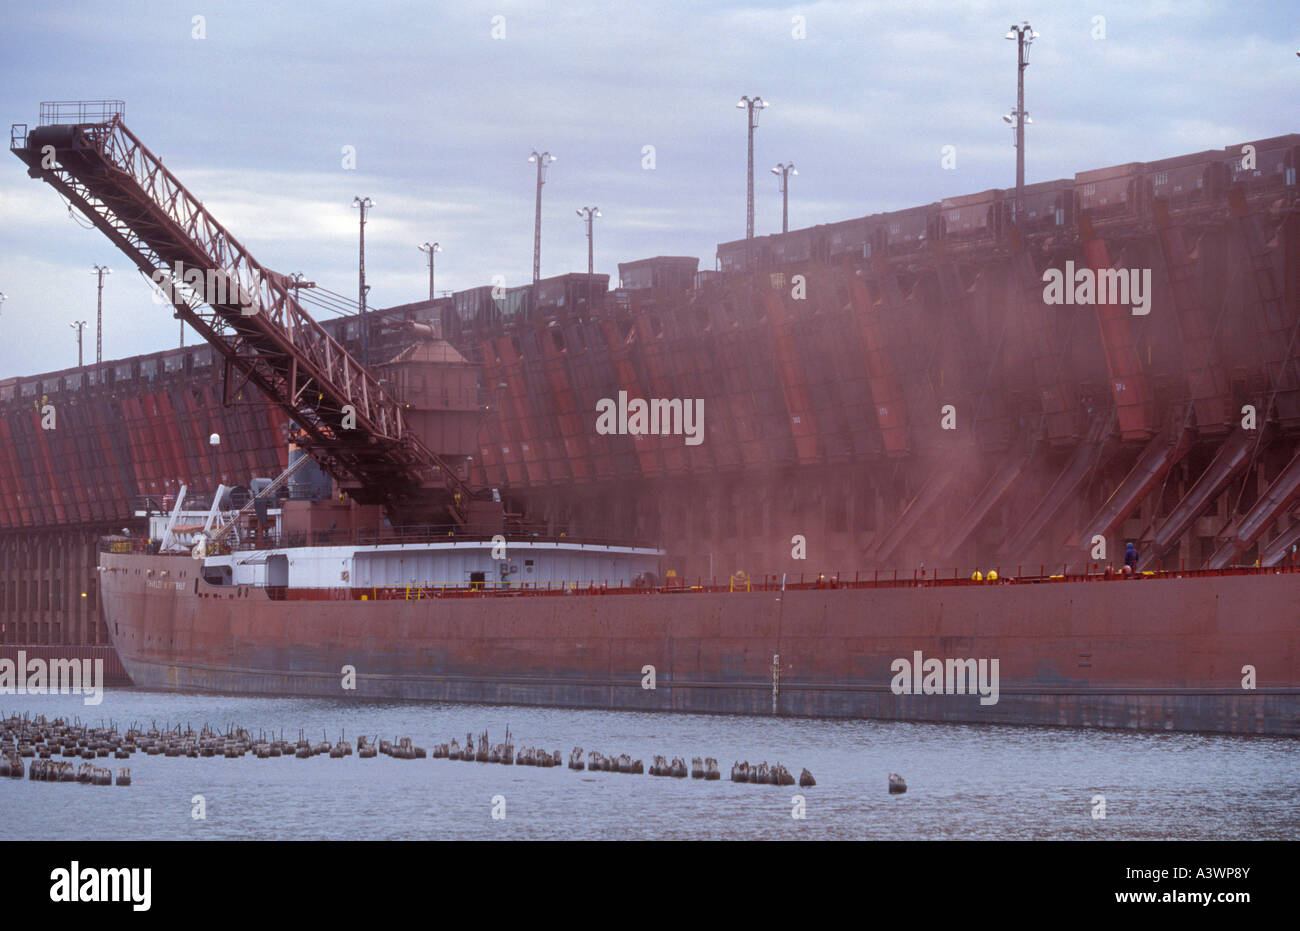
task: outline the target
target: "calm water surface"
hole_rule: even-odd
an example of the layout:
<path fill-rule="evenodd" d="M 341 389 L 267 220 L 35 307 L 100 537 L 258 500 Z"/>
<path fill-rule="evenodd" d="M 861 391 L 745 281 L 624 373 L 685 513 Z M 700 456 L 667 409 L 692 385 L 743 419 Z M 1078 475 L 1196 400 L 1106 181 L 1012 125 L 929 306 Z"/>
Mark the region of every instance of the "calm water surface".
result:
<path fill-rule="evenodd" d="M 718 782 L 447 761 L 343 758 L 169 758 L 136 753 L 129 761 L 99 760 L 97 765 L 130 766 L 134 785 L 122 788 L 0 779 L 0 839 L 1295 839 L 1300 837 L 1300 742 L 1286 739 L 1005 727 L 591 711 L 474 705 L 389 703 L 187 695 L 111 689 L 100 706 L 85 706 L 81 696 L 0 696 L 0 715 L 25 712 L 100 722 L 228 726 L 320 739 L 409 736 L 425 748 L 486 729 L 496 744 L 508 722 L 515 746 L 539 746 L 567 757 L 574 745 L 635 758 L 715 756 L 724 774 Z M 726 779 L 734 760 L 782 762 L 795 774 L 807 766 L 819 783 L 810 789 L 734 784 Z M 906 777 L 909 792 L 888 796 L 885 779 L 893 771 Z M 195 794 L 206 798 L 206 821 L 190 817 Z M 792 819 L 793 795 L 806 798 L 806 819 Z M 1091 799 L 1105 795 L 1106 818 L 1093 819 Z M 493 796 L 504 796 L 506 818 L 492 819 Z"/>

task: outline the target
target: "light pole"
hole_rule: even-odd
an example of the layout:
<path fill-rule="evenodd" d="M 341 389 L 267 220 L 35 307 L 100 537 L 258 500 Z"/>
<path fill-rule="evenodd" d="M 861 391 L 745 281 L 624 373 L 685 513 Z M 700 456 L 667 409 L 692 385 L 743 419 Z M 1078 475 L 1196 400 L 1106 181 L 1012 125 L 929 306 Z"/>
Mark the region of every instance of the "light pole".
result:
<path fill-rule="evenodd" d="M 592 279 L 594 275 L 593 224 L 594 219 L 602 216 L 598 207 L 588 206 L 576 211 L 578 216 L 585 220 L 588 246 L 588 280 L 587 284 L 588 298 L 588 311 L 592 305 Z"/>
<path fill-rule="evenodd" d="M 799 175 L 793 163 L 787 164 L 779 163 L 770 171 L 774 174 L 778 175 L 780 191 L 783 197 L 783 214 L 782 233 L 788 233 L 788 179 L 790 175 Z"/>
<path fill-rule="evenodd" d="M 76 332 L 76 336 L 78 352 L 78 368 L 83 367 L 82 338 L 82 331 L 89 324 L 83 320 L 81 321 L 75 321 L 69 324 Z"/>
<path fill-rule="evenodd" d="M 747 182 L 747 214 L 746 239 L 752 239 L 754 234 L 754 131 L 757 127 L 760 111 L 770 105 L 759 96 L 751 97 L 746 95 L 742 97 L 735 107 L 747 110 L 748 138 Z"/>
<path fill-rule="evenodd" d="M 352 206 L 360 208 L 359 265 L 359 292 L 358 311 L 361 342 L 361 362 L 364 367 L 368 364 L 368 345 L 366 313 L 366 298 L 369 289 L 365 283 L 364 246 L 364 230 L 367 210 L 374 207 L 373 199 L 366 197 L 355 196 Z"/>
<path fill-rule="evenodd" d="M 588 276 L 594 275 L 593 225 L 593 219 L 602 216 L 598 207 L 589 206 L 576 210 L 577 215 L 585 220 L 588 245 Z"/>
<path fill-rule="evenodd" d="M 540 249 L 542 186 L 545 182 L 545 172 L 547 167 L 557 159 L 548 152 L 539 153 L 534 148 L 529 157 L 529 161 L 537 164 L 535 226 L 533 272 L 533 281 L 534 285 L 540 280 Z"/>
<path fill-rule="evenodd" d="M 435 300 L 434 277 L 435 272 L 434 263 L 435 253 L 442 251 L 438 242 L 431 243 L 426 242 L 419 245 L 417 249 L 428 254 L 429 280 L 429 301 Z"/>
<path fill-rule="evenodd" d="M 112 273 L 112 269 L 106 266 L 94 265 L 92 272 L 98 275 L 97 292 L 97 322 L 96 345 L 96 365 L 102 363 L 102 296 L 104 284 L 104 276 Z"/>
<path fill-rule="evenodd" d="M 293 290 L 295 302 L 299 301 L 301 288 L 311 289 L 317 286 L 315 282 L 309 281 L 304 281 L 304 275 L 300 270 L 289 275 L 289 281 L 286 286 Z"/>
<path fill-rule="evenodd" d="M 0 311 L 2 311 L 3 304 L 7 299 L 7 295 L 0 291 Z"/>
<path fill-rule="evenodd" d="M 1028 65 L 1028 57 L 1029 47 L 1034 39 L 1039 37 L 1027 21 L 1018 27 L 1012 24 L 1004 39 L 1018 41 L 1018 73 L 1017 86 L 1018 92 L 1016 109 L 1012 113 L 1003 117 L 1004 121 L 1013 124 L 1015 132 L 1015 146 L 1017 150 L 1016 189 L 1013 222 L 1019 226 L 1023 212 L 1024 165 L 1024 125 L 1033 123 L 1024 107 L 1024 72 Z"/>

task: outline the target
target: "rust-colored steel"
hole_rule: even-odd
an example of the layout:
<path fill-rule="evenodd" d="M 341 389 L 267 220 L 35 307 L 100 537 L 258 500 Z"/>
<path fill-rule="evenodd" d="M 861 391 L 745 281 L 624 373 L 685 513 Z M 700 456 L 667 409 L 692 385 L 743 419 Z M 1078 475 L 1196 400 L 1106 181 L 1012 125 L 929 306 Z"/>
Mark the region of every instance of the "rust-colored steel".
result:
<path fill-rule="evenodd" d="M 519 410 L 516 391 L 519 375 L 513 360 L 513 350 L 509 337 L 497 336 L 483 342 L 479 348 L 484 375 L 484 384 L 488 386 L 494 400 L 490 407 L 496 411 L 495 416 L 487 417 L 479 435 L 480 455 L 476 472 L 483 484 L 499 483 L 524 484 L 531 478 L 523 472 L 521 443 L 526 446 L 530 445 L 524 431 L 526 421 Z"/>
<path fill-rule="evenodd" d="M 565 595 L 460 592 L 414 600 L 397 589 L 376 600 L 270 600 L 261 588 L 211 586 L 191 576 L 196 566 L 188 558 L 103 554 L 104 602 L 115 645 L 137 687 L 323 696 L 338 695 L 337 669 L 361 655 L 369 659 L 357 676 L 357 698 L 468 701 L 670 711 L 773 714 L 772 656 L 781 656 L 775 714 L 1300 735 L 1300 639 L 1294 613 L 1300 600 L 1300 572 L 1214 573 L 1124 581 L 1075 578 L 1062 585 L 929 582 L 765 585 L 751 591 L 605 593 L 598 587 Z M 895 694 L 895 659 L 912 660 L 918 650 L 925 659 L 988 658 L 1000 663 L 997 703 L 982 703 L 980 694 Z M 1246 690 L 1240 684 L 1243 656 L 1257 666 L 1260 688 Z M 657 689 L 641 688 L 646 663 L 657 669 Z"/>
<path fill-rule="evenodd" d="M 895 232 L 893 218 L 868 218 L 829 254 L 821 247 L 774 249 L 751 273 L 704 274 L 666 290 L 620 289 L 577 308 L 520 303 L 508 320 L 481 303 L 449 330 L 464 355 L 481 365 L 484 412 L 471 476 L 500 490 L 508 508 L 569 526 L 606 520 L 627 534 L 649 532 L 671 549 L 664 566 L 691 577 L 743 568 L 750 573 L 893 570 L 907 581 L 920 565 L 1076 564 L 1093 527 L 1107 537 L 1159 532 L 1164 565 L 1197 566 L 1232 538 L 1235 560 L 1285 563 L 1300 526 L 1283 472 L 1295 455 L 1300 399 L 1292 379 L 1300 244 L 1293 184 L 1273 173 L 1225 219 L 1222 191 L 1207 191 L 1192 210 L 1170 205 L 1182 242 L 1156 231 L 1141 165 L 1117 173 L 1099 230 L 1079 240 L 1068 200 L 1019 237 L 998 238 L 996 225 L 963 231 L 938 250 L 931 207 L 915 208 Z M 287 416 L 236 363 L 223 391 L 221 362 L 169 376 L 172 354 L 159 354 L 156 381 L 143 368 L 149 357 L 104 365 L 137 369 L 115 381 L 96 368 L 37 376 L 0 380 L 0 540 L 21 545 L 30 531 L 74 526 L 111 530 L 128 524 L 137 495 L 173 495 L 180 481 L 202 490 L 282 469 Z M 1158 263 L 1167 239 L 1190 301 L 1157 292 L 1151 319 L 1043 304 L 1037 270 L 1072 260 L 1079 267 Z M 1245 401 L 1256 405 L 1260 427 L 1238 468 L 1195 490 L 1225 443 L 1188 411 L 1202 379 L 1188 372 L 1184 342 L 1212 329 L 1223 306 L 1229 319 L 1214 342 L 1215 361 L 1227 375 L 1231 417 Z M 688 447 L 676 436 L 596 436 L 595 401 L 623 390 L 631 397 L 704 399 L 706 442 Z M 957 393 L 960 430 L 979 424 L 977 448 L 947 445 L 939 426 L 939 392 Z M 1173 341 L 1154 339 L 1156 321 L 1188 316 L 1190 306 L 1206 316 Z M 1139 375 L 1147 388 L 1140 398 L 1116 394 L 1114 373 Z M 58 410 L 59 431 L 41 432 L 39 402 L 47 392 Z M 408 305 L 427 324 L 452 302 Z M 795 273 L 805 277 L 808 300 L 787 298 Z M 1150 439 L 1151 430 L 1184 426 L 1178 441 Z M 0 623 L 28 623 L 22 610 L 0 608 Z M 809 563 L 793 554 L 794 534 L 806 537 Z M 348 351 L 340 326 L 320 326 Z M 37 570 L 22 569 L 10 581 L 26 584 Z M 800 437 L 793 418 L 817 427 Z M 221 433 L 220 446 L 206 446 L 207 432 Z M 285 384 L 307 383 L 291 370 Z"/>
<path fill-rule="evenodd" d="M 1086 438 L 1076 449 L 1058 476 L 1030 514 L 1007 539 L 997 551 L 998 556 L 1008 560 L 1024 560 L 1028 555 L 1031 547 L 1045 530 L 1054 516 L 1071 501 L 1078 488 L 1096 468 L 1114 423 L 1114 412 L 1102 411 L 1095 415 Z"/>
<path fill-rule="evenodd" d="M 1155 527 L 1151 542 L 1139 564 L 1142 569 L 1155 568 L 1174 543 L 1228 486 L 1231 481 L 1246 465 L 1256 438 L 1253 431 L 1238 429 L 1219 448 L 1210 464 L 1164 520 Z"/>
<path fill-rule="evenodd" d="M 1279 516 L 1283 515 L 1300 496 L 1300 452 L 1286 465 L 1251 509 L 1224 532 L 1225 542 L 1207 561 L 1207 568 L 1220 569 L 1229 565 L 1241 553 L 1248 549 Z"/>
<path fill-rule="evenodd" d="M 93 525 L 131 521 L 141 497 L 174 495 L 183 483 L 193 489 L 214 489 L 218 484 L 243 485 L 254 475 L 274 476 L 286 466 L 286 424 L 276 408 L 270 405 L 222 407 L 208 390 L 183 383 L 183 372 L 150 382 L 84 389 L 73 395 L 56 394 L 49 399 L 55 414 L 54 429 L 41 429 L 41 415 L 35 409 L 10 411 L 0 419 L 0 532 L 24 528 Z M 207 440 L 211 432 L 223 437 L 220 452 L 214 455 Z"/>
<path fill-rule="evenodd" d="M 29 167 L 29 173 L 56 188 L 122 250 L 147 278 L 163 273 L 162 288 L 181 317 L 224 355 L 228 384 L 234 372 L 254 384 L 301 428 L 294 441 L 362 500 L 389 504 L 396 520 L 437 506 L 460 520 L 469 495 L 452 469 L 404 428 L 401 406 L 381 389 L 375 378 L 299 306 L 285 277 L 262 266 L 116 117 L 103 123 L 48 125 L 33 130 L 16 153 Z M 52 146 L 56 165 L 47 168 L 42 152 Z"/>
<path fill-rule="evenodd" d="M 951 560 L 997 506 L 1020 478 L 1031 461 L 1031 454 L 1026 453 L 1007 457 L 1003 464 L 975 494 L 969 506 L 958 521 L 955 529 L 938 550 L 939 557 L 944 560 Z"/>
<path fill-rule="evenodd" d="M 938 351 L 927 375 L 940 403 L 952 404 L 972 430 L 981 449 L 994 454 L 1004 452 L 1010 444 L 1008 394 L 1004 382 L 1006 370 L 1001 360 L 1012 316 L 1004 310 L 986 323 L 982 335 L 975 305 L 956 260 L 941 241 L 930 245 L 942 317 L 936 322 Z"/>
<path fill-rule="evenodd" d="M 1075 389 L 1065 371 L 1065 353 L 1058 332 L 1058 308 L 1043 304 L 1043 281 L 1036 271 L 1033 259 L 1022 241 L 1016 236 L 1012 256 L 1012 275 L 1033 377 L 1032 385 L 1038 396 L 1047 440 L 1054 445 L 1064 445 L 1078 442 L 1079 432 L 1075 411 L 1076 407 Z"/>
<path fill-rule="evenodd" d="M 1184 239 L 1184 230 L 1174 223 L 1166 200 L 1157 197 L 1153 205 L 1153 216 L 1169 282 L 1171 308 L 1181 336 L 1182 357 L 1187 373 L 1188 388 L 1198 428 L 1208 434 L 1225 434 L 1230 428 L 1230 394 L 1227 375 L 1223 368 L 1216 342 L 1224 312 L 1211 316 L 1201 297 L 1195 274 L 1195 265 Z"/>
<path fill-rule="evenodd" d="M 1300 333 L 1300 303 L 1293 294 L 1289 300 L 1283 286 L 1279 286 L 1274 261 L 1262 228 L 1263 218 L 1260 213 L 1251 210 L 1241 189 L 1235 188 L 1229 192 L 1230 223 L 1246 253 L 1255 300 L 1252 309 L 1259 337 L 1258 343 L 1252 347 L 1266 367 L 1271 401 L 1277 404 L 1279 418 L 1290 428 L 1300 424 L 1300 362 L 1297 358 L 1297 338 Z M 1293 258 L 1297 252 L 1295 226 L 1293 218 L 1289 237 L 1284 227 L 1277 230 L 1278 239 L 1289 238 Z M 1293 283 L 1295 263 L 1290 262 Z"/>
<path fill-rule="evenodd" d="M 584 422 L 587 418 L 587 411 L 580 409 L 578 398 L 568 364 L 568 344 L 563 327 L 557 319 L 556 326 L 548 328 L 549 332 L 540 338 L 542 365 L 546 371 L 553 406 L 551 410 L 557 427 L 564 461 L 567 467 L 566 480 L 582 482 L 593 480 L 597 471 L 586 440 L 589 429 Z"/>
<path fill-rule="evenodd" d="M 784 418 L 793 434 L 796 458 L 801 465 L 817 464 L 821 459 L 820 442 L 821 426 L 816 415 L 808 385 L 809 377 L 798 350 L 799 344 L 796 323 L 787 310 L 783 293 L 773 288 L 763 294 L 762 299 L 766 313 L 776 371 L 780 384 L 784 406 Z"/>
<path fill-rule="evenodd" d="M 1137 348 L 1131 311 L 1116 301 L 1095 302 L 1095 313 L 1100 327 L 1112 392 L 1118 415 L 1120 434 L 1124 440 L 1148 440 L 1154 432 L 1151 393 Z M 1080 219 L 1081 251 L 1087 267 L 1095 273 L 1113 268 L 1107 243 L 1097 235 L 1088 216 L 1084 214 Z M 1073 287 L 1074 283 L 1066 281 L 1065 288 Z"/>
<path fill-rule="evenodd" d="M 1145 448 L 1130 471 L 1110 495 L 1100 509 L 1084 526 L 1083 532 L 1070 538 L 1068 544 L 1074 546 L 1083 545 L 1090 549 L 1095 534 L 1108 539 L 1135 510 L 1149 493 L 1164 479 L 1168 472 L 1191 449 L 1191 432 L 1180 424 L 1157 435 Z M 1077 551 L 1072 558 L 1079 559 Z"/>
<path fill-rule="evenodd" d="M 600 320 L 592 330 L 592 338 L 599 337 L 602 350 L 608 352 L 610 366 L 609 378 L 604 384 L 611 390 L 621 388 L 627 391 L 630 397 L 649 397 L 650 393 L 643 384 L 633 357 L 635 347 L 646 338 L 644 332 L 635 324 L 624 334 L 615 319 Z M 620 473 L 624 477 L 634 474 L 638 468 L 642 475 L 654 475 L 657 467 L 654 451 L 649 446 L 636 443 L 629 437 L 609 436 L 608 441 L 611 451 L 628 468 Z M 594 417 L 595 404 L 589 409 Z M 616 400 L 616 395 L 603 395 Z"/>
<path fill-rule="evenodd" d="M 850 284 L 851 295 L 858 322 L 858 331 L 863 344 L 865 366 L 870 375 L 870 389 L 876 421 L 883 437 L 886 455 L 892 457 L 906 456 L 910 451 L 906 410 L 893 359 L 888 349 L 882 316 L 865 281 L 855 278 Z"/>

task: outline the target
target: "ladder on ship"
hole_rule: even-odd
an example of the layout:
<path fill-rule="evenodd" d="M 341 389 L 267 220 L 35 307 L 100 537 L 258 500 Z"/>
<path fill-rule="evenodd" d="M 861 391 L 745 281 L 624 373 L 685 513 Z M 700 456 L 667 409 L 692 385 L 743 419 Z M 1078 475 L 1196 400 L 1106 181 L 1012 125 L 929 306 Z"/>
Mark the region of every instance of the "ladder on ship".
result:
<path fill-rule="evenodd" d="M 238 528 L 241 521 L 255 510 L 258 501 L 269 497 L 286 485 L 291 477 L 310 460 L 303 456 L 293 463 L 265 487 L 250 497 L 248 501 L 232 515 L 221 522 L 216 529 L 208 533 L 206 527 L 204 534 L 209 544 L 230 544 L 229 537 L 233 534 L 238 543 Z"/>
<path fill-rule="evenodd" d="M 301 308 L 286 277 L 261 265 L 125 125 L 120 100 L 41 104 L 41 125 L 28 132 L 26 123 L 11 127 L 11 151 L 28 165 L 28 175 L 48 182 L 115 244 L 144 275 L 159 285 L 181 318 L 224 356 L 228 394 L 232 377 L 255 385 L 295 423 L 293 441 L 361 504 L 383 504 L 393 521 L 438 523 L 448 518 L 463 527 L 471 492 L 447 462 L 426 447 L 407 426 L 401 405 L 381 388 L 375 377 Z"/>

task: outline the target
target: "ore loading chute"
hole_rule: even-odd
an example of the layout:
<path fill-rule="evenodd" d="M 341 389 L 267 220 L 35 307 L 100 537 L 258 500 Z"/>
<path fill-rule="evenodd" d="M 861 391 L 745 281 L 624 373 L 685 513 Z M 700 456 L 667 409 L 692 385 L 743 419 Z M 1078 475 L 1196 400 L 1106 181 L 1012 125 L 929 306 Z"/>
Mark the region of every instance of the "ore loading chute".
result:
<path fill-rule="evenodd" d="M 10 149 L 27 164 L 29 176 L 48 182 L 115 244 L 145 276 L 158 283 L 180 317 L 221 354 L 226 398 L 251 383 L 288 416 L 294 426 L 290 440 L 337 480 L 340 489 L 361 505 L 381 505 L 392 523 L 466 525 L 473 495 L 450 462 L 428 447 L 410 421 L 406 406 L 384 391 L 376 377 L 302 309 L 287 277 L 260 264 L 126 126 L 122 101 L 42 103 L 39 127 L 13 126 Z"/>

